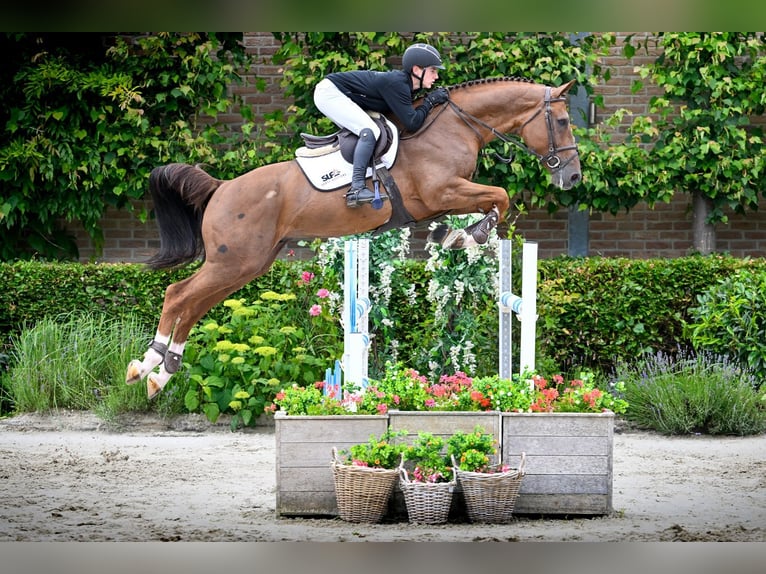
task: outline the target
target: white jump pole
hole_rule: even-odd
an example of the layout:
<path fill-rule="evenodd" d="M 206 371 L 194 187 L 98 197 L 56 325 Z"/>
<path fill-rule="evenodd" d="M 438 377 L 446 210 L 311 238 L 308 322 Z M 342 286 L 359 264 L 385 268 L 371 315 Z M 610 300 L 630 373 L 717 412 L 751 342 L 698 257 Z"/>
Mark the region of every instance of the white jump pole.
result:
<path fill-rule="evenodd" d="M 510 379 L 512 375 L 512 315 L 516 314 L 521 323 L 519 372 L 521 376 L 527 371 L 535 371 L 535 330 L 537 317 L 536 304 L 537 274 L 537 242 L 524 242 L 522 253 L 522 297 L 512 294 L 512 275 L 511 240 L 504 239 L 499 242 L 500 252 L 499 261 L 499 304 L 500 308 L 499 319 L 499 375 L 501 379 Z"/>
<path fill-rule="evenodd" d="M 344 276 L 344 302 L 343 306 L 344 340 L 344 350 L 342 362 L 345 381 L 364 388 L 368 385 L 368 349 L 370 340 L 368 330 L 368 315 L 371 305 L 369 297 L 369 239 L 362 238 L 345 242 Z"/>

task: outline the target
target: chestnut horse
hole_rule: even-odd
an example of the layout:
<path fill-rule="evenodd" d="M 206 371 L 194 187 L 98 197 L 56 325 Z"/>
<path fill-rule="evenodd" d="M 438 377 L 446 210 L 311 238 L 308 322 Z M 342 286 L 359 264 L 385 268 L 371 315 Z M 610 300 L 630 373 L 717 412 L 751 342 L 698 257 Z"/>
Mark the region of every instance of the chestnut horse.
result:
<path fill-rule="evenodd" d="M 146 263 L 153 269 L 177 267 L 204 257 L 204 263 L 192 276 L 167 287 L 157 331 L 142 359 L 130 361 L 125 380 L 130 385 L 147 377 L 147 396 L 154 397 L 180 367 L 183 350 L 190 330 L 213 306 L 268 270 L 288 240 L 339 237 L 437 219 L 449 214 L 484 213 L 484 218 L 466 229 L 451 231 L 443 226 L 429 238 L 453 249 L 487 241 L 488 235 L 510 208 L 507 190 L 471 182 L 480 150 L 497 137 L 537 156 L 550 173 L 553 184 L 565 190 L 581 181 L 581 168 L 564 96 L 575 81 L 556 88 L 514 78 L 491 78 L 449 87 L 449 101 L 434 108 L 418 133 L 400 137 L 398 155 L 389 173 L 400 193 L 406 219 L 391 200 L 377 210 L 370 205 L 348 209 L 343 192 L 319 192 L 310 183 L 295 160 L 262 166 L 230 180 L 217 180 L 193 165 L 171 164 L 153 169 L 149 181 L 160 237 L 160 251 Z M 503 134 L 515 134 L 516 140 Z"/>

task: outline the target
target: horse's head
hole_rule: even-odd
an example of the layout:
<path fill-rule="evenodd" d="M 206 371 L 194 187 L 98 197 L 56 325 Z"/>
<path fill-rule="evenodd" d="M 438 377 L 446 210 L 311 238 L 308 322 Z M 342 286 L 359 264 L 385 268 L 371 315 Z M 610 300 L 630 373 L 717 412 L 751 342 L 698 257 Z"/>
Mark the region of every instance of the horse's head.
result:
<path fill-rule="evenodd" d="M 572 80 L 556 88 L 546 87 L 543 99 L 535 112 L 522 125 L 519 133 L 529 150 L 534 153 L 551 173 L 553 184 L 566 191 L 582 180 L 580 161 L 570 123 L 570 117 L 567 108 L 565 95 L 576 81 Z"/>

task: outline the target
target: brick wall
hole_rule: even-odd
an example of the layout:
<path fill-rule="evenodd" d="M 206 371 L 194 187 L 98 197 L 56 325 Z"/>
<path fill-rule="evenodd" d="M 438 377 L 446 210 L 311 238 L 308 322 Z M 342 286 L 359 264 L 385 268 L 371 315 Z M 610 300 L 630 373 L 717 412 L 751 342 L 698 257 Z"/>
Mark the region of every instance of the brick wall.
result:
<path fill-rule="evenodd" d="M 593 212 L 589 217 L 590 254 L 636 258 L 683 256 L 691 252 L 693 238 L 690 196 L 679 192 L 671 203 L 656 205 L 653 209 L 640 204 L 629 212 L 614 216 Z M 125 211 L 108 211 L 103 222 L 105 240 L 103 254 L 97 258 L 92 244 L 82 229 L 74 226 L 82 261 L 127 262 L 145 260 L 159 245 L 153 221 L 142 224 L 132 213 Z M 246 85 L 233 88 L 240 92 L 257 117 L 285 107 L 279 67 L 271 64 L 270 59 L 279 46 L 270 33 L 246 33 L 244 39 L 246 47 L 255 58 L 254 68 L 244 75 Z M 596 90 L 604 97 L 604 108 L 597 111 L 597 122 L 619 108 L 627 108 L 634 114 L 646 114 L 648 98 L 657 93 L 657 87 L 645 87 L 636 93 L 631 93 L 631 85 L 635 79 L 634 66 L 653 61 L 655 54 L 637 53 L 629 63 L 621 56 L 621 44 L 626 34 L 618 34 L 618 43 L 602 63 L 611 69 L 611 80 Z M 717 250 L 739 256 L 764 256 L 766 252 L 766 212 L 757 212 L 741 216 L 730 214 L 728 223 L 717 225 Z M 552 215 L 543 210 L 532 210 L 517 221 L 517 229 L 527 240 L 539 242 L 539 257 L 552 257 L 568 253 L 568 214 L 566 209 Z M 427 229 L 417 229 L 413 234 L 412 256 L 421 256 Z M 281 257 L 291 248 L 298 257 L 309 257 L 309 253 L 294 245 L 288 245 Z M 232 129 L 238 129 L 240 119 L 234 113 L 225 119 Z M 256 77 L 266 82 L 266 90 L 258 93 L 253 87 Z M 149 200 L 134 204 L 139 208 L 151 208 Z M 587 179 L 587 166 L 583 166 L 583 174 Z"/>

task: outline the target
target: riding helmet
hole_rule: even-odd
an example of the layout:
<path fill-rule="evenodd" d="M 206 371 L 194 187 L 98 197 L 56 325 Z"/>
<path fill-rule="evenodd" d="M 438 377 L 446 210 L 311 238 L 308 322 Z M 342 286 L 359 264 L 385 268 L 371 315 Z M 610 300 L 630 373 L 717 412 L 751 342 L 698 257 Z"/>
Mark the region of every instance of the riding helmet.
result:
<path fill-rule="evenodd" d="M 415 43 L 407 48 L 403 54 L 402 65 L 405 72 L 411 73 L 413 66 L 418 66 L 422 68 L 433 67 L 440 69 L 444 69 L 441 57 L 438 51 L 433 47 L 424 43 Z"/>

